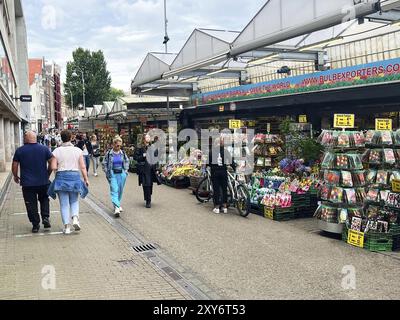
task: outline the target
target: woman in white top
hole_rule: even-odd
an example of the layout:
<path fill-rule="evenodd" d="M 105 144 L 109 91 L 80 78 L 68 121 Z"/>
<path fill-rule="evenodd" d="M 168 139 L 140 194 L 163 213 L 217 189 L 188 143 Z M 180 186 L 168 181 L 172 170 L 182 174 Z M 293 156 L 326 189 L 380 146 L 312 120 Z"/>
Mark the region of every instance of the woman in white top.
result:
<path fill-rule="evenodd" d="M 83 197 L 87 196 L 89 183 L 86 168 L 83 157 L 83 151 L 73 146 L 71 142 L 71 133 L 68 131 L 62 131 L 61 136 L 63 144 L 53 152 L 54 157 L 51 164 L 51 169 L 57 171 L 55 179 L 49 189 L 49 195 L 55 198 L 55 194 L 57 194 L 59 198 L 62 218 L 64 226 L 64 234 L 71 234 L 71 218 L 75 231 L 79 231 L 81 229 L 79 221 L 79 194 Z M 84 182 L 81 181 L 80 171 L 84 179 Z"/>

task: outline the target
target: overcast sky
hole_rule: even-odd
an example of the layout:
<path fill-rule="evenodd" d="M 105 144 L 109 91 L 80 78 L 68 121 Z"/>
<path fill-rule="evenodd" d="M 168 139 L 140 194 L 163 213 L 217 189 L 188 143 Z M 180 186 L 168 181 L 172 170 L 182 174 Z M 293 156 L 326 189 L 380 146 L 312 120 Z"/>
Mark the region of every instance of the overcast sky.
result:
<path fill-rule="evenodd" d="M 62 67 L 64 74 L 66 62 L 72 60 L 72 51 L 79 46 L 92 50 L 103 50 L 111 73 L 113 86 L 127 91 L 138 68 L 148 52 L 153 51 L 163 51 L 164 23 L 163 0 L 22 0 L 28 31 L 28 49 L 30 58 L 39 58 L 44 57 L 49 61 L 54 61 Z M 170 38 L 169 52 L 178 52 L 195 27 L 241 31 L 267 0 L 167 0 Z"/>

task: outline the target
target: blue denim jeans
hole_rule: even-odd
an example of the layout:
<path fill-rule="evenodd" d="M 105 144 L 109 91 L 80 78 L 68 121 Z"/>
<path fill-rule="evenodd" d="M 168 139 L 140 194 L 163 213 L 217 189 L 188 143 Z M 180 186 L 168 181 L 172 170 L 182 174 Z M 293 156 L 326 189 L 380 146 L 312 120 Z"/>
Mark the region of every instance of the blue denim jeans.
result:
<path fill-rule="evenodd" d="M 84 156 L 84 159 L 86 167 L 87 173 L 89 173 L 90 163 L 90 155 L 86 155 L 88 156 Z"/>
<path fill-rule="evenodd" d="M 62 219 L 64 225 L 71 224 L 71 218 L 75 216 L 79 217 L 79 193 L 71 192 L 65 192 L 59 191 L 58 194 L 59 199 L 60 203 Z"/>
<path fill-rule="evenodd" d="M 112 202 L 114 206 L 115 207 L 120 208 L 121 206 L 121 202 L 125 185 L 126 181 L 127 175 L 126 173 L 116 174 L 112 172 L 111 174 L 110 185 L 110 193 Z"/>

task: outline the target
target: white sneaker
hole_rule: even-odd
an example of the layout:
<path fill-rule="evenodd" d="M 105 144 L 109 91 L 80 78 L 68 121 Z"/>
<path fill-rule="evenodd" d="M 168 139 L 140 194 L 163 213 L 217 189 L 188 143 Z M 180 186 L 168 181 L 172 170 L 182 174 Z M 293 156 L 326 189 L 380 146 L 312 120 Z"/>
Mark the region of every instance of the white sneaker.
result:
<path fill-rule="evenodd" d="M 72 233 L 71 230 L 70 225 L 69 225 L 65 226 L 65 227 L 63 231 L 64 234 L 66 235 L 70 235 Z"/>
<path fill-rule="evenodd" d="M 120 216 L 120 212 L 121 214 L 120 208 L 115 207 L 114 214 L 116 218 L 119 218 Z"/>
<path fill-rule="evenodd" d="M 98 177 L 98 174 L 96 173 L 93 175 L 96 177 Z"/>
<path fill-rule="evenodd" d="M 119 208 L 120 213 L 123 213 L 124 211 L 122 207 Z"/>
<path fill-rule="evenodd" d="M 79 222 L 79 220 L 77 216 L 74 216 L 73 219 L 73 226 L 75 230 L 76 231 L 80 231 L 81 229 Z"/>
<path fill-rule="evenodd" d="M 219 214 L 220 213 L 220 209 L 216 208 L 214 208 L 213 211 L 215 214 Z"/>
<path fill-rule="evenodd" d="M 227 208 L 223 208 L 223 213 L 226 214 L 228 213 L 228 209 Z"/>

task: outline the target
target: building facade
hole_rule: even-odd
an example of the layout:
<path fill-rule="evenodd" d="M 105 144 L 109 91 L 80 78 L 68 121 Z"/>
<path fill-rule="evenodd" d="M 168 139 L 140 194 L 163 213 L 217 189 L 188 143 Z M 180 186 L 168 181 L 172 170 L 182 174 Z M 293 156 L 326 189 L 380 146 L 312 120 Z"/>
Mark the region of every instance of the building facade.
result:
<path fill-rule="evenodd" d="M 28 66 L 27 39 L 25 22 L 21 0 L 0 0 L 0 32 L 1 36 L 0 51 L 0 173 L 10 169 L 10 163 L 16 148 L 20 146 L 22 138 L 22 131 L 26 125 L 30 120 L 30 103 L 21 103 L 15 98 L 29 93 Z"/>

